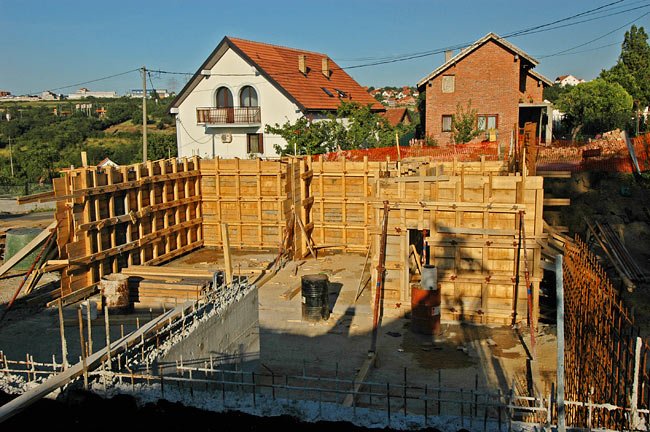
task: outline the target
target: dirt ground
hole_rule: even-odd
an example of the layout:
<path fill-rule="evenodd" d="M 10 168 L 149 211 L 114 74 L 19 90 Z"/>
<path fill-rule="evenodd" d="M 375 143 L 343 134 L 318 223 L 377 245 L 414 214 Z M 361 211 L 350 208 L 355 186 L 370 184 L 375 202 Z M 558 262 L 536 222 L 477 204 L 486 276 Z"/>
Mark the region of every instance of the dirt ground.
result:
<path fill-rule="evenodd" d="M 571 206 L 544 210 L 544 218 L 550 225 L 567 226 L 571 237 L 579 235 L 584 241 L 588 228 L 584 218 L 608 222 L 623 238 L 626 247 L 635 261 L 641 269 L 650 275 L 650 199 L 650 178 L 646 175 L 636 177 L 632 174 L 595 172 L 573 174 L 572 179 L 545 179 L 545 195 L 549 195 L 571 199 Z M 640 326 L 643 336 L 650 336 L 650 283 L 640 283 L 633 293 L 623 289 L 622 282 L 605 253 L 596 246 L 594 249 L 614 286 L 618 288 L 627 307 L 634 310 L 636 324 Z"/>

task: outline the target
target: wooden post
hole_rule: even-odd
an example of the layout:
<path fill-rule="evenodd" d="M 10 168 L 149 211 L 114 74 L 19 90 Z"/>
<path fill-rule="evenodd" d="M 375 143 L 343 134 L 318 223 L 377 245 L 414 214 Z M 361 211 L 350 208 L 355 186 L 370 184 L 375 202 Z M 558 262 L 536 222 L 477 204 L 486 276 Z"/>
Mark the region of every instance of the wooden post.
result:
<path fill-rule="evenodd" d="M 232 283 L 233 278 L 232 275 L 233 271 L 232 266 L 230 246 L 228 227 L 228 223 L 221 223 L 222 242 L 223 244 L 224 256 L 226 276 L 226 283 L 228 284 Z"/>
<path fill-rule="evenodd" d="M 83 151 L 81 153 L 81 158 L 82 166 L 84 167 L 88 167 L 88 163 L 87 152 Z"/>
<path fill-rule="evenodd" d="M 87 320 L 88 344 L 89 348 L 88 351 L 88 355 L 92 355 L 93 351 L 92 335 L 91 326 L 91 303 L 89 298 L 86 303 L 87 309 Z"/>
<path fill-rule="evenodd" d="M 78 319 L 79 325 L 80 339 L 82 359 L 82 363 L 84 379 L 84 387 L 87 391 L 88 387 L 88 374 L 87 369 L 86 358 L 87 354 L 85 348 L 85 344 L 83 330 L 83 324 L 82 313 L 81 309 L 78 309 Z"/>
<path fill-rule="evenodd" d="M 398 161 L 401 161 L 401 154 L 399 142 L 399 136 L 397 130 L 395 133 L 396 145 L 397 149 Z"/>
<path fill-rule="evenodd" d="M 107 357 L 107 363 L 109 371 L 112 368 L 111 363 L 111 352 L 110 345 L 111 347 L 110 337 L 110 333 L 109 314 L 108 307 L 104 307 L 105 329 L 106 335 Z"/>
<path fill-rule="evenodd" d="M 62 359 L 63 369 L 66 370 L 69 366 L 67 359 L 67 345 L 64 332 L 64 324 L 61 299 L 59 297 L 58 304 L 59 319 L 60 327 L 60 331 L 62 351 Z"/>
<path fill-rule="evenodd" d="M 563 255 L 558 254 L 555 259 L 556 271 L 556 295 L 557 307 L 556 311 L 557 319 L 557 327 L 556 331 L 557 337 L 557 406 L 558 432 L 566 432 L 566 414 L 564 400 L 564 309 L 563 269 L 562 267 Z"/>
<path fill-rule="evenodd" d="M 630 405 L 631 409 L 630 414 L 630 428 L 635 431 L 639 425 L 640 421 L 638 413 L 638 397 L 640 365 L 641 351 L 643 341 L 641 337 L 637 337 L 635 347 L 634 370 L 634 374 L 631 398 Z"/>

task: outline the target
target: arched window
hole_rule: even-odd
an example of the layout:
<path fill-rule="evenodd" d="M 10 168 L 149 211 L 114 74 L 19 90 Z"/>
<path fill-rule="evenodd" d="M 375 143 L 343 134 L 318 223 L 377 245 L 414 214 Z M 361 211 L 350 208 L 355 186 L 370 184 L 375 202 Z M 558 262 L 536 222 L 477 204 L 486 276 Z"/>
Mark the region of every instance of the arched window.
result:
<path fill-rule="evenodd" d="M 257 94 L 254 88 L 250 86 L 246 86 L 242 88 L 240 95 L 240 107 L 258 107 L 258 99 Z"/>
<path fill-rule="evenodd" d="M 233 97 L 231 92 L 228 88 L 224 87 L 220 87 L 217 92 L 216 99 L 218 109 L 219 108 L 231 108 L 234 106 L 233 101 Z"/>

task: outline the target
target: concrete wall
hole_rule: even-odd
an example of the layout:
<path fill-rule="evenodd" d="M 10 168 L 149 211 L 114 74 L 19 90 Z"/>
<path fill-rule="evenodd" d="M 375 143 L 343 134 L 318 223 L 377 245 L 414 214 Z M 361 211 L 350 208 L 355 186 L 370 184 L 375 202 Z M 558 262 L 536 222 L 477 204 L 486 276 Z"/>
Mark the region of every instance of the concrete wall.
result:
<path fill-rule="evenodd" d="M 253 289 L 241 299 L 233 304 L 221 314 L 210 317 L 207 321 L 202 323 L 191 333 L 181 341 L 173 346 L 165 355 L 158 359 L 158 363 L 174 363 L 182 358 L 184 364 L 203 365 L 205 360 L 209 361 L 211 354 L 215 362 L 213 366 L 218 367 L 217 359 L 224 360 L 224 367 L 229 368 L 235 363 L 240 364 L 243 370 L 255 371 L 259 368 L 260 350 L 259 327 L 258 290 Z"/>
<path fill-rule="evenodd" d="M 472 103 L 472 108 L 477 110 L 478 115 L 498 115 L 497 138 L 499 142 L 508 143 L 513 126 L 518 122 L 518 103 L 523 102 L 542 103 L 543 84 L 526 72 L 521 69 L 521 59 L 515 59 L 515 54 L 493 41 L 489 41 L 430 81 L 426 85 L 426 134 L 437 140 L 439 145 L 453 145 L 453 132 L 442 132 L 442 116 L 456 114 L 458 102 L 465 109 L 470 99 Z M 442 93 L 442 81 L 444 75 L 455 75 L 455 91 L 451 93 Z M 520 73 L 526 74 L 524 92 L 520 88 Z M 483 132 L 474 142 L 483 141 L 487 135 Z"/>
<path fill-rule="evenodd" d="M 197 86 L 179 106 L 179 112 L 176 116 L 179 157 L 198 155 L 204 158 L 213 158 L 217 156 L 223 158 L 248 158 L 246 133 L 263 133 L 263 153 L 253 155 L 263 157 L 276 156 L 274 144 L 286 145 L 285 140 L 278 135 L 264 134 L 265 125 L 283 124 L 288 121 L 293 122 L 302 116 L 302 112 L 273 85 L 257 72 L 233 50 L 228 49 L 211 70 L 211 75 L 203 78 Z M 233 96 L 235 106 L 239 106 L 239 99 L 242 88 L 248 85 L 252 86 L 258 94 L 258 102 L 261 108 L 261 126 L 239 126 L 208 127 L 197 124 L 196 108 L 216 107 L 216 90 L 223 86 L 229 88 Z M 228 143 L 221 141 L 221 134 L 232 134 L 232 141 Z"/>

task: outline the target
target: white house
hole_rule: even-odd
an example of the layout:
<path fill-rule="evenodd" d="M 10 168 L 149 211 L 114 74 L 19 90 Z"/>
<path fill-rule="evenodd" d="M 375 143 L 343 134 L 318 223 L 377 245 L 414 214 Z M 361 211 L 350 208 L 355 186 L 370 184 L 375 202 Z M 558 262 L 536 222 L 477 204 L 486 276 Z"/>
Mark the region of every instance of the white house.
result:
<path fill-rule="evenodd" d="M 555 83 L 560 85 L 562 87 L 569 85 L 574 86 L 578 84 L 586 82 L 584 79 L 580 79 L 575 77 L 571 75 L 564 75 L 556 78 Z"/>
<path fill-rule="evenodd" d="M 176 115 L 178 157 L 198 155 L 204 158 L 222 157 L 226 158 L 269 157 L 277 156 L 274 144 L 286 146 L 285 140 L 279 136 L 265 133 L 265 126 L 293 122 L 303 116 L 313 119 L 322 118 L 323 112 L 335 111 L 342 100 L 358 102 L 363 105 L 371 104 L 374 111 L 384 111 L 383 107 L 343 70 L 324 54 L 229 37 L 225 37 L 218 45 L 180 92 L 170 106 L 169 113 Z"/>

